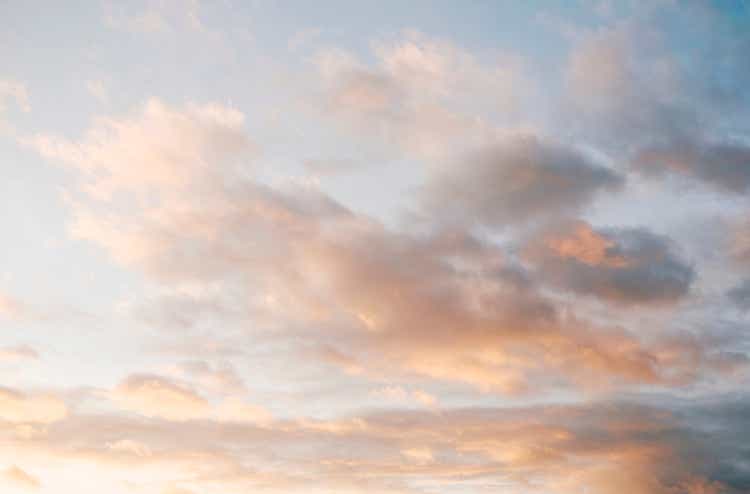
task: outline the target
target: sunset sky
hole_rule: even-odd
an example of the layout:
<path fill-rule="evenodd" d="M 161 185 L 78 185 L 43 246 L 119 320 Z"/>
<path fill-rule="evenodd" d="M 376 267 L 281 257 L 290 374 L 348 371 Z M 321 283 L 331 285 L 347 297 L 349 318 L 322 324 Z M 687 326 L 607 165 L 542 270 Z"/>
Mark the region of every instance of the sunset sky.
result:
<path fill-rule="evenodd" d="M 3 230 L 0 276 L 0 494 L 750 494 L 750 3 L 742 0 L 324 1 L 0 1 L 0 214 Z"/>

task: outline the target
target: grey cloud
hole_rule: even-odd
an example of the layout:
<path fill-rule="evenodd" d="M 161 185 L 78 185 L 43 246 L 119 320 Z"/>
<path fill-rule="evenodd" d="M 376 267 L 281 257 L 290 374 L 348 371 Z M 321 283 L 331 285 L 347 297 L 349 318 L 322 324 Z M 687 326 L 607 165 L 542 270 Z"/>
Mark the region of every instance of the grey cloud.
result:
<path fill-rule="evenodd" d="M 745 107 L 749 96 L 746 89 L 749 75 L 743 49 L 748 44 L 744 35 L 729 37 L 715 34 L 733 32 L 725 19 L 708 5 L 696 3 L 685 6 L 683 15 L 695 26 L 695 39 L 711 38 L 706 47 L 688 46 L 682 54 L 689 54 L 691 63 L 687 64 L 670 49 L 671 33 L 658 27 L 658 16 L 654 14 L 588 33 L 574 46 L 565 71 L 570 105 L 566 114 L 588 141 L 595 142 L 617 159 L 622 158 L 646 177 L 652 178 L 676 174 L 709 184 L 723 191 L 742 193 L 750 187 L 750 147 L 747 143 L 748 123 L 739 109 Z"/>
<path fill-rule="evenodd" d="M 538 275 L 553 282 L 562 288 L 622 304 L 657 304 L 676 301 L 687 294 L 695 278 L 695 271 L 678 253 L 672 241 L 667 237 L 653 233 L 644 228 L 630 229 L 595 229 L 583 222 L 573 222 L 541 234 L 526 246 L 527 259 L 537 266 Z"/>
<path fill-rule="evenodd" d="M 507 137 L 456 162 L 446 169 L 436 173 L 426 187 L 426 204 L 435 217 L 449 221 L 464 222 L 493 227 L 500 227 L 582 209 L 594 199 L 597 193 L 618 190 L 624 183 L 624 178 L 616 172 L 599 164 L 578 150 L 534 135 L 516 135 Z"/>
<path fill-rule="evenodd" d="M 750 279 L 746 279 L 728 291 L 727 294 L 731 302 L 741 309 L 746 310 L 750 309 Z"/>
<path fill-rule="evenodd" d="M 698 127 L 698 116 L 679 78 L 679 66 L 665 46 L 666 42 L 662 33 L 645 23 L 624 22 L 590 32 L 581 37 L 572 50 L 564 73 L 571 121 L 584 127 L 584 132 L 621 151 L 628 150 L 664 136 L 692 135 Z"/>
<path fill-rule="evenodd" d="M 695 141 L 693 142 L 673 142 L 668 145 L 647 148 L 642 150 L 635 156 L 633 163 L 636 169 L 647 175 L 662 175 L 667 173 L 682 174 L 703 181 L 720 189 L 739 194 L 746 192 L 750 186 L 750 145 L 742 141 L 731 141 L 716 143 Z"/>

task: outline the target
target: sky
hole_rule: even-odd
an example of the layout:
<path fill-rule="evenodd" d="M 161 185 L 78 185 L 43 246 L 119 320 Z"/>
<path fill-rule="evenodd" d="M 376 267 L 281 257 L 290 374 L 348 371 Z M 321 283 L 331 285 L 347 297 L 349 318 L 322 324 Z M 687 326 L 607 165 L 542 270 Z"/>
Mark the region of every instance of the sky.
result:
<path fill-rule="evenodd" d="M 482 494 L 750 494 L 750 4 L 742 0 L 320 1 L 4 1 L 0 2 L 0 213 L 4 233 L 0 258 L 0 492 L 12 494 Z"/>

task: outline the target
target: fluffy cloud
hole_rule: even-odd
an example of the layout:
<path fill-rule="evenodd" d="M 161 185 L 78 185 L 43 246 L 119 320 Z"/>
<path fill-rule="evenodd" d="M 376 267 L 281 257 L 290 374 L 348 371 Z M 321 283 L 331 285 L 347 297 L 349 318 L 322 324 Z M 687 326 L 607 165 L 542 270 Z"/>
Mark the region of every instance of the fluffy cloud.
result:
<path fill-rule="evenodd" d="M 634 164 L 638 170 L 647 175 L 656 176 L 670 173 L 688 176 L 704 182 L 724 191 L 739 194 L 745 193 L 750 185 L 750 145 L 746 142 L 739 140 L 718 143 L 704 142 L 678 142 L 665 146 L 642 149 L 634 159 Z"/>
<path fill-rule="evenodd" d="M 111 196 L 108 203 L 82 204 L 74 232 L 102 246 L 115 258 L 168 287 L 194 286 L 188 307 L 206 307 L 209 313 L 229 306 L 241 317 L 295 336 L 316 330 L 316 340 L 350 372 L 407 375 L 470 384 L 484 390 L 508 393 L 539 392 L 550 386 L 598 386 L 619 383 L 672 383 L 692 380 L 704 350 L 696 347 L 680 356 L 672 342 L 644 343 L 625 327 L 602 327 L 557 306 L 513 266 L 503 249 L 460 227 L 449 229 L 438 227 L 412 233 L 393 230 L 348 209 L 313 187 L 271 188 L 254 181 L 240 161 L 245 146 L 222 144 L 248 142 L 227 120 L 239 125 L 242 117 L 215 106 L 174 109 L 152 102 L 138 119 L 109 120 L 105 128 L 129 130 L 106 135 L 97 145 L 69 143 L 81 151 L 72 161 L 67 154 L 59 155 L 76 168 L 94 166 L 108 172 L 105 179 L 96 178 L 94 191 L 102 190 L 101 180 L 132 193 L 131 208 Z M 439 213 L 485 225 L 542 217 L 582 207 L 599 191 L 620 187 L 622 178 L 576 151 L 535 137 L 519 135 L 497 145 L 463 168 L 427 188 L 446 205 Z M 692 269 L 673 255 L 667 240 L 641 230 L 605 233 L 602 242 L 613 243 L 605 264 L 594 266 L 569 257 L 552 256 L 543 264 L 551 276 L 583 293 L 604 293 L 604 298 L 617 301 L 672 300 L 685 293 L 692 279 Z M 182 419 L 206 415 L 206 401 L 191 392 L 164 382 L 139 379 L 121 385 L 122 400 L 143 414 Z M 137 149 L 140 165 L 129 168 L 115 150 Z M 185 128 L 195 143 L 175 154 L 162 151 L 179 147 Z M 143 202 L 136 199 L 156 187 L 162 200 Z M 157 397 L 161 388 L 175 400 L 174 411 Z M 145 131 L 156 125 L 158 140 Z M 178 176 L 157 170 L 185 170 Z"/>
<path fill-rule="evenodd" d="M 558 11 L 582 21 L 562 34 L 535 30 L 555 14 L 547 12 L 499 34 L 489 46 L 481 30 L 462 40 L 465 46 L 413 32 L 380 38 L 364 50 L 322 49 L 306 60 L 313 73 L 297 72 L 294 63 L 306 41 L 343 40 L 355 31 L 322 25 L 300 31 L 280 58 L 259 29 L 256 44 L 246 35 L 244 9 L 205 11 L 223 29 L 209 33 L 198 4 L 166 3 L 102 12 L 109 27 L 152 32 L 148 53 L 125 58 L 120 51 L 144 47 L 145 37 L 97 30 L 89 62 L 135 60 L 127 86 L 137 92 L 143 81 L 165 82 L 154 94 L 170 94 L 171 104 L 153 98 L 125 114 L 93 119 L 87 131 L 74 136 L 93 100 L 65 102 L 46 125 L 65 124 L 54 133 L 36 133 L 20 141 L 62 169 L 49 170 L 22 151 L 11 158 L 9 185 L 41 186 L 6 197 L 50 201 L 47 186 L 64 188 L 62 212 L 30 207 L 40 249 L 23 250 L 24 235 L 6 236 L 34 267 L 8 265 L 1 279 L 29 295 L 56 264 L 35 257 L 46 251 L 91 271 L 91 279 L 53 280 L 38 293 L 76 303 L 91 316 L 74 320 L 0 293 L 0 320 L 13 330 L 0 348 L 0 371 L 11 375 L 38 355 L 29 347 L 14 345 L 19 329 L 48 353 L 11 389 L 0 389 L 0 461 L 8 486 L 89 493 L 200 494 L 220 492 L 425 494 L 499 491 L 510 494 L 740 494 L 750 492 L 745 380 L 749 363 L 745 311 L 750 305 L 750 236 L 745 225 L 732 225 L 729 246 L 697 227 L 744 209 L 750 183 L 747 129 L 748 41 L 742 13 L 718 20 L 710 4 L 661 2 L 640 8 L 603 3 L 574 16 L 568 7 Z M 0 111 L 27 105 L 24 86 L 0 81 Z M 187 49 L 211 54 L 198 73 L 180 63 Z M 42 101 L 55 103 L 57 86 L 30 80 Z M 237 104 L 183 102 L 216 89 L 218 100 Z M 503 18 L 521 21 L 529 9 L 502 9 Z M 189 75 L 229 75 L 194 87 Z M 520 56 L 497 53 L 527 37 Z M 134 97 L 111 89 L 113 109 Z M 52 226 L 67 217 L 73 242 Z M 66 383 L 57 391 L 39 392 L 34 383 Z M 175 55 L 154 75 L 151 64 L 165 54 Z M 108 93 L 94 80 L 89 92 L 104 101 Z M 455 20 L 472 18 L 473 9 L 458 8 Z M 70 80 L 59 87 L 85 88 L 84 80 Z M 630 19 L 611 22 L 609 17 L 633 10 Z M 703 183 L 712 191 L 687 186 L 683 178 Z M 100 376 L 85 371 L 107 360 Z M 44 72 L 61 64 L 31 63 Z M 237 108 L 253 108 L 253 123 Z M 107 385 L 112 375 L 126 376 L 119 384 Z M 92 244 L 106 256 L 88 255 Z"/>
<path fill-rule="evenodd" d="M 618 190 L 625 180 L 617 173 L 597 163 L 582 152 L 547 139 L 528 134 L 509 135 L 488 147 L 469 155 L 454 163 L 443 172 L 436 174 L 426 187 L 427 204 L 438 218 L 487 226 L 498 227 L 578 210 L 590 203 L 599 192 Z"/>
<path fill-rule="evenodd" d="M 329 49 L 319 52 L 315 60 L 323 81 L 324 112 L 342 123 L 342 128 L 350 133 L 353 129 L 358 137 L 375 141 L 412 156 L 431 158 L 443 156 L 454 148 L 482 141 L 495 133 L 489 122 L 496 119 L 508 120 L 518 107 L 518 97 L 529 83 L 524 83 L 518 61 L 510 57 L 493 64 L 483 64 L 472 55 L 449 42 L 431 38 L 416 32 L 406 32 L 401 39 L 373 43 L 374 65 L 368 65 L 347 52 Z"/>
<path fill-rule="evenodd" d="M 120 119 L 101 118 L 79 143 L 54 136 L 39 135 L 24 141 L 35 148 L 44 156 L 64 163 L 79 171 L 85 181 L 84 190 L 95 199 L 107 200 L 117 193 L 134 193 L 144 201 L 149 193 L 157 194 L 156 200 L 169 200 L 169 191 L 182 190 L 193 181 L 221 179 L 213 175 L 223 172 L 215 164 L 232 159 L 226 166 L 242 167 L 247 163 L 236 159 L 254 148 L 243 132 L 243 114 L 234 109 L 219 105 L 190 105 L 183 111 L 172 108 L 156 100 L 150 100 L 135 117 Z"/>
<path fill-rule="evenodd" d="M 686 295 L 695 277 L 693 268 L 676 253 L 673 243 L 666 237 L 658 235 L 644 229 L 595 229 L 585 222 L 578 221 L 559 226 L 543 233 L 531 241 L 527 247 L 527 259 L 538 266 L 540 276 L 548 278 L 562 288 L 581 294 L 591 295 L 623 304 L 661 304 L 676 301 Z"/>

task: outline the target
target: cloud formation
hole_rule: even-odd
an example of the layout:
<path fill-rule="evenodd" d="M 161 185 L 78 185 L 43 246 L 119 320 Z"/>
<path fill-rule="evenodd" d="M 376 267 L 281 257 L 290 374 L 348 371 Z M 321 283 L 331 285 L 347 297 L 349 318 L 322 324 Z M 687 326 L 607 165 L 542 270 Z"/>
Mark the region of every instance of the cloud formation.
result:
<path fill-rule="evenodd" d="M 535 135 L 510 135 L 487 147 L 460 159 L 442 173 L 437 174 L 426 187 L 427 204 L 435 216 L 452 221 L 492 227 L 500 227 L 550 216 L 577 211 L 590 203 L 598 193 L 615 191 L 623 186 L 624 180 L 618 173 L 599 164 L 580 151 Z"/>
<path fill-rule="evenodd" d="M 508 393 L 540 391 L 552 385 L 597 386 L 619 383 L 666 383 L 691 380 L 696 362 L 706 360 L 697 346 L 680 358 L 669 341 L 645 343 L 625 327 L 604 327 L 569 312 L 562 312 L 514 267 L 503 249 L 461 228 L 415 234 L 393 231 L 348 209 L 314 188 L 277 189 L 258 184 L 234 163 L 243 147 L 220 148 L 226 139 L 222 130 L 201 126 L 207 111 L 190 106 L 183 112 L 152 101 L 150 105 L 196 135 L 191 136 L 202 145 L 186 158 L 159 152 L 177 145 L 164 139 L 181 137 L 172 129 L 155 142 L 129 118 L 127 135 L 117 135 L 117 146 L 133 148 L 156 162 L 142 162 L 145 177 L 102 158 L 98 165 L 111 172 L 107 181 L 127 187 L 137 196 L 157 184 L 164 198 L 174 196 L 177 202 L 161 203 L 119 216 L 88 209 L 82 211 L 75 233 L 102 245 L 115 258 L 168 285 L 220 286 L 212 311 L 239 303 L 243 314 L 283 330 L 304 334 L 310 326 L 330 328 L 321 336 L 337 340 L 333 351 L 348 371 L 391 372 L 470 384 L 484 390 Z M 588 160 L 580 153 L 524 135 L 501 143 L 471 169 L 452 180 L 445 177 L 438 188 L 453 186 L 453 195 L 443 192 L 444 200 L 467 221 L 474 212 L 481 224 L 494 225 L 518 215 L 545 216 L 582 207 L 600 189 L 620 187 L 620 176 Z M 561 233 L 545 242 L 535 258 L 542 275 L 571 290 L 622 303 L 670 302 L 685 296 L 694 276 L 692 268 L 674 254 L 668 240 L 641 229 L 597 233 L 583 226 L 583 235 Z M 164 384 L 167 394 L 180 397 L 188 418 L 205 414 L 201 398 Z M 152 180 L 154 169 L 172 170 L 179 166 L 196 173 L 181 175 L 179 181 Z M 123 385 L 123 396 L 140 396 L 151 388 L 139 380 L 136 386 Z M 101 146 L 80 154 L 73 164 L 94 162 Z M 208 174 L 202 167 L 221 148 L 222 152 Z M 152 111 L 147 108 L 141 122 L 147 128 L 153 124 Z M 211 105 L 209 115 L 225 115 L 228 111 Z M 192 305 L 203 297 L 200 291 L 188 299 Z M 231 142 L 246 142 L 246 138 L 232 134 Z M 187 191 L 201 203 L 184 201 Z M 106 126 L 118 129 L 124 125 L 112 120 Z M 136 406 L 140 412 L 161 414 Z M 233 177 L 231 188 L 223 181 Z"/>
<path fill-rule="evenodd" d="M 742 438 L 726 441 L 725 432 L 705 422 L 709 412 L 717 422 L 731 426 L 748 407 L 744 401 L 716 409 L 697 403 L 678 414 L 671 408 L 623 402 L 536 407 L 460 408 L 434 412 L 396 409 L 333 420 L 301 420 L 280 422 L 260 428 L 251 424 L 223 424 L 211 421 L 163 423 L 157 420 L 136 420 L 114 416 L 73 416 L 64 424 L 51 428 L 43 441 L 10 440 L 0 450 L 4 456 L 10 447 L 32 460 L 51 458 L 76 469 L 85 461 L 97 461 L 99 487 L 115 485 L 123 479 L 137 479 L 154 466 L 160 469 L 159 481 L 143 486 L 146 492 L 158 492 L 180 485 L 196 488 L 250 489 L 263 488 L 273 492 L 310 492 L 309 476 L 317 478 L 313 491 L 345 492 L 355 489 L 373 489 L 385 492 L 418 492 L 437 481 L 442 489 L 458 489 L 467 482 L 483 485 L 502 485 L 511 492 L 548 492 L 567 494 L 587 488 L 596 492 L 619 494 L 636 490 L 647 494 L 690 493 L 740 493 L 747 487 L 750 474 L 736 456 L 743 446 Z M 247 452 L 252 450 L 255 468 L 243 467 Z"/>
<path fill-rule="evenodd" d="M 0 116 L 14 130 L 1 136 L 7 255 L 0 262 L 0 483 L 10 492 L 146 494 L 274 493 L 293 494 L 449 494 L 502 492 L 512 494 L 745 494 L 750 491 L 747 426 L 750 341 L 745 330 L 750 298 L 748 199 L 749 18 L 743 9 L 700 2 L 660 2 L 637 6 L 607 2 L 582 6 L 411 5 L 319 5 L 299 12 L 309 25 L 288 22 L 288 13 L 261 5 L 166 3 L 80 12 L 78 6 L 60 10 L 52 39 L 20 5 L 6 8 L 13 29 L 0 42 L 10 67 L 0 84 Z M 410 24 L 429 28 L 435 35 L 402 28 Z M 84 25 L 98 15 L 98 29 Z M 347 22 L 326 22 L 335 13 Z"/>
<path fill-rule="evenodd" d="M 645 229 L 595 229 L 585 222 L 575 221 L 542 233 L 526 247 L 527 259 L 538 267 L 541 276 L 546 277 L 562 288 L 581 294 L 590 295 L 622 304 L 660 304 L 673 302 L 686 296 L 695 276 L 693 268 L 675 252 L 674 244 L 669 238 L 655 234 Z"/>
<path fill-rule="evenodd" d="M 634 162 L 637 169 L 648 175 L 661 175 L 669 173 L 685 175 L 707 183 L 722 190 L 740 194 L 745 193 L 750 185 L 750 147 L 745 141 L 718 143 L 703 143 L 679 142 L 668 146 L 648 148 L 641 151 L 635 158 Z"/>
<path fill-rule="evenodd" d="M 494 133 L 489 120 L 497 117 L 509 119 L 517 111 L 518 97 L 526 86 L 518 61 L 509 56 L 489 64 L 482 63 L 470 53 L 448 41 L 429 37 L 418 32 L 406 31 L 399 37 L 373 43 L 371 47 L 376 63 L 368 64 L 352 54 L 340 49 L 321 50 L 314 59 L 323 83 L 323 112 L 338 121 L 346 131 L 354 131 L 357 139 L 363 137 L 412 156 L 432 158 L 443 156 L 456 148 L 483 141 Z"/>

